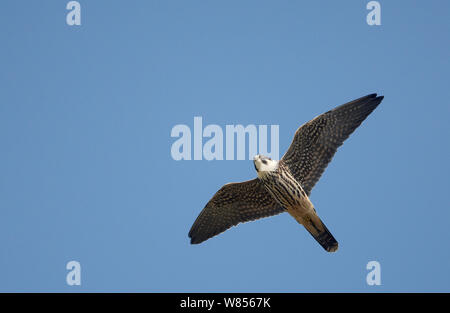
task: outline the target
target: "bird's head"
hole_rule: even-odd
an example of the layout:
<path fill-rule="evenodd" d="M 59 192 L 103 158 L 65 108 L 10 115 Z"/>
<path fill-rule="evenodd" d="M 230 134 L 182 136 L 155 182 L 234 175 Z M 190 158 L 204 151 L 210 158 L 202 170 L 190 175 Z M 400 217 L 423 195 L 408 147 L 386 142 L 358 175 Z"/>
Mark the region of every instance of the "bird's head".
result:
<path fill-rule="evenodd" d="M 254 165 L 258 175 L 263 174 L 266 172 L 269 172 L 276 171 L 278 167 L 278 161 L 272 159 L 268 157 L 261 155 L 256 155 L 254 158 Z"/>

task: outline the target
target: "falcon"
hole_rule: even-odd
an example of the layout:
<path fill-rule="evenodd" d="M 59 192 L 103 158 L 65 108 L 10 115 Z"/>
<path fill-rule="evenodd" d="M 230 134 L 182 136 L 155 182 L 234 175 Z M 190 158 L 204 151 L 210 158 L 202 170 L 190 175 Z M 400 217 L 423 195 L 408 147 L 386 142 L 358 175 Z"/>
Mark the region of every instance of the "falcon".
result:
<path fill-rule="evenodd" d="M 226 184 L 210 199 L 193 224 L 188 235 L 191 240 L 191 244 L 198 244 L 238 224 L 286 212 L 290 214 L 299 224 L 303 225 L 306 229 L 327 252 L 335 252 L 338 248 L 338 243 L 319 217 L 314 206 L 309 198 L 312 189 L 319 179 L 337 150 L 349 136 L 383 100 L 383 96 L 371 94 L 339 106 L 332 110 L 318 116 L 298 128 L 289 148 L 281 160 L 277 161 L 262 155 L 256 155 L 253 162 L 257 173 L 257 178 L 243 182 Z"/>

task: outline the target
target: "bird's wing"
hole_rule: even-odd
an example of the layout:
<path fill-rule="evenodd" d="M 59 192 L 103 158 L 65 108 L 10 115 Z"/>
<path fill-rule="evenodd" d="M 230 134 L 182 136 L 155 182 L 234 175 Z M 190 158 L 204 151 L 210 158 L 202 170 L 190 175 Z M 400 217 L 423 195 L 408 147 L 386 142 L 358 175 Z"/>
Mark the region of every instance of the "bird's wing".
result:
<path fill-rule="evenodd" d="M 284 211 L 284 208 L 277 204 L 270 194 L 266 190 L 262 183 L 257 179 L 238 183 L 230 183 L 223 186 L 211 199 L 199 215 L 191 228 L 189 235 L 192 244 L 198 244 L 240 223 L 278 214 Z"/>
<path fill-rule="evenodd" d="M 296 179 L 300 182 L 305 192 L 309 195 L 312 189 L 333 157 L 337 149 L 379 104 L 383 100 L 383 96 L 378 97 L 375 93 L 341 105 L 317 117 L 301 126 L 296 132 L 291 145 L 285 154 L 282 159 Z"/>

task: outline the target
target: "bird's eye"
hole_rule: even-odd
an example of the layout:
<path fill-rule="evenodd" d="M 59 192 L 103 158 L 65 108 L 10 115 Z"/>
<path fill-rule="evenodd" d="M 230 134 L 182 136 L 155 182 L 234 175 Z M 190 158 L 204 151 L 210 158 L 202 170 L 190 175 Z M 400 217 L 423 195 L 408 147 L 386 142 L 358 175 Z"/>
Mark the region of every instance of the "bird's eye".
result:
<path fill-rule="evenodd" d="M 262 160 L 262 163 L 266 165 L 267 165 L 267 161 L 266 160 Z"/>

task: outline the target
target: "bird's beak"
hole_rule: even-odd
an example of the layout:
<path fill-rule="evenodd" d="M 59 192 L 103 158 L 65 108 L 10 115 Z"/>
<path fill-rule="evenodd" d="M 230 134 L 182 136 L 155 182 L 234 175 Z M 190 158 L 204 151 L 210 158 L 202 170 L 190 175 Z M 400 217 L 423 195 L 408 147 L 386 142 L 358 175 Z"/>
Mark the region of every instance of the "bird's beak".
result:
<path fill-rule="evenodd" d="M 254 155 L 253 161 L 255 170 L 258 172 L 258 169 L 256 165 L 256 161 L 260 158 L 259 157 L 257 154 L 255 157 Z"/>

